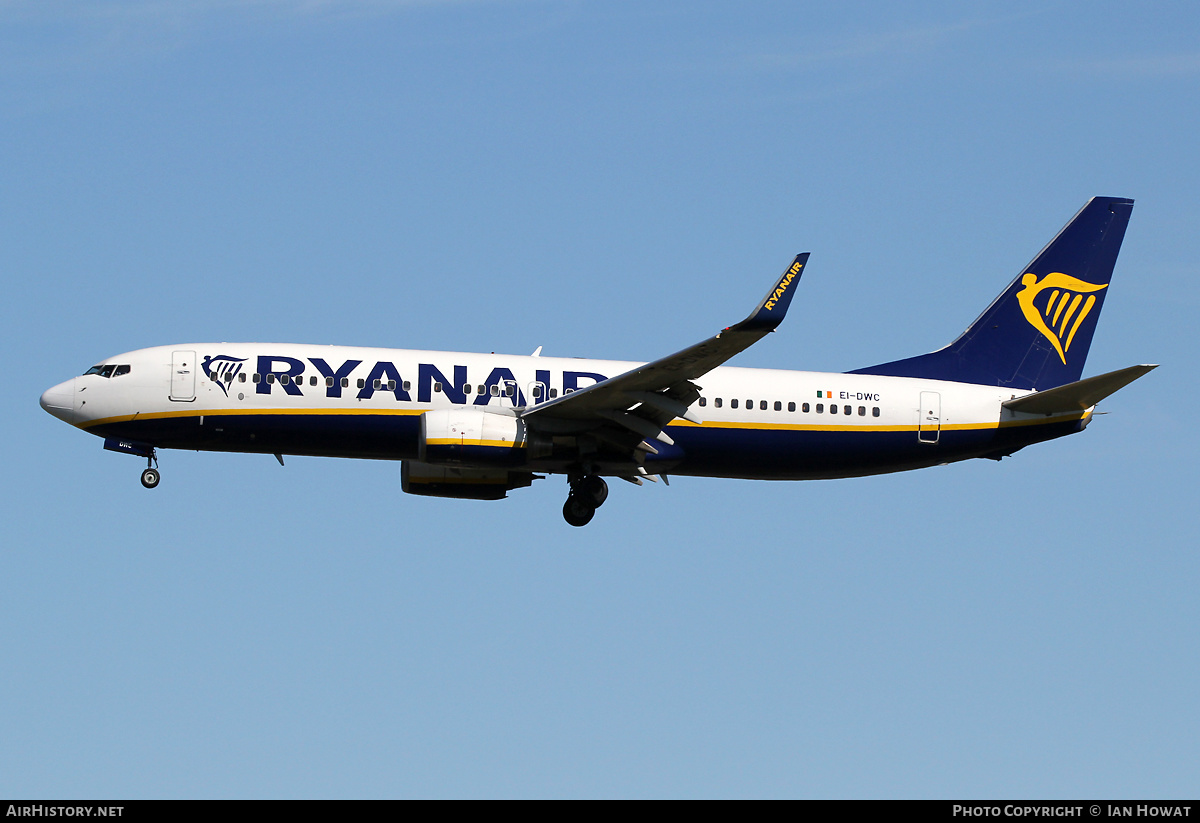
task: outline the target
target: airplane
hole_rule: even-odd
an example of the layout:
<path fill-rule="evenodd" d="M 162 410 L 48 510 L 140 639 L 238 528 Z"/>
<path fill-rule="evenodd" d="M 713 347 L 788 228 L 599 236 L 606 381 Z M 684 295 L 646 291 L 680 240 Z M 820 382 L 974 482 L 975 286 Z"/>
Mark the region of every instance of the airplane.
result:
<path fill-rule="evenodd" d="M 974 458 L 1002 459 L 1027 446 L 1081 431 L 1091 422 L 1096 404 L 1157 366 L 1138 365 L 1081 380 L 1082 371 L 1132 209 L 1130 198 L 1093 197 L 957 339 L 935 352 L 841 373 L 771 370 L 723 365 L 781 325 L 810 256 L 800 253 L 745 319 L 690 347 L 649 363 L 543 357 L 540 348 L 530 356 L 285 344 L 213 343 L 160 346 L 117 355 L 44 392 L 39 404 L 53 416 L 104 439 L 104 448 L 147 459 L 140 481 L 147 489 L 159 486 L 158 449 L 272 454 L 360 458 L 401 461 L 402 490 L 409 494 L 481 500 L 499 499 L 550 474 L 565 474 L 569 490 L 562 515 L 571 526 L 587 525 L 609 494 L 605 478 L 667 482 L 670 475 L 785 480 L 844 478 L 910 470 Z"/>

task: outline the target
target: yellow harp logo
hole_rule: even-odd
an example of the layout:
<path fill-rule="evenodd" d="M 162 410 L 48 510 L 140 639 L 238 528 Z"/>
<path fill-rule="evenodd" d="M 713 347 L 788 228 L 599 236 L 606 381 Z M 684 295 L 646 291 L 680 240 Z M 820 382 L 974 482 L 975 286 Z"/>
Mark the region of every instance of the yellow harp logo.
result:
<path fill-rule="evenodd" d="M 1066 354 L 1077 331 L 1094 306 L 1097 298 L 1093 293 L 1105 289 L 1107 285 L 1094 285 L 1060 272 L 1045 274 L 1040 283 L 1034 273 L 1024 273 L 1021 282 L 1024 288 L 1015 295 L 1026 320 L 1053 344 L 1065 366 Z M 1049 297 L 1042 306 L 1038 296 L 1049 290 Z"/>

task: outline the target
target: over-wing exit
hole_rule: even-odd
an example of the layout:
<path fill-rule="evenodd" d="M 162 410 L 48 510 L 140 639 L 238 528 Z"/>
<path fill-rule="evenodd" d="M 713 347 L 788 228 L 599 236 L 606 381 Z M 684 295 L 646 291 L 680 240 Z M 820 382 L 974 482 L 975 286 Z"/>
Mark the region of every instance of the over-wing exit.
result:
<path fill-rule="evenodd" d="M 40 405 L 57 418 L 104 439 L 104 448 L 146 458 L 141 484 L 150 489 L 159 485 L 158 450 L 178 449 L 293 455 L 401 460 L 402 489 L 411 494 L 483 500 L 500 499 L 548 474 L 565 474 L 569 490 L 562 514 L 574 526 L 586 525 L 608 497 L 607 477 L 639 484 L 678 475 L 785 480 L 852 477 L 920 468 L 977 457 L 1000 459 L 1028 445 L 1082 431 L 1099 401 L 1156 367 L 1143 364 L 1081 380 L 1082 372 L 1133 204 L 1130 199 L 1099 197 L 1091 199 L 960 337 L 935 352 L 841 374 L 731 367 L 723 364 L 781 325 L 810 256 L 799 254 L 744 320 L 697 344 L 648 364 L 534 356 L 280 344 L 183 344 L 144 349 L 112 357 L 43 393 Z"/>

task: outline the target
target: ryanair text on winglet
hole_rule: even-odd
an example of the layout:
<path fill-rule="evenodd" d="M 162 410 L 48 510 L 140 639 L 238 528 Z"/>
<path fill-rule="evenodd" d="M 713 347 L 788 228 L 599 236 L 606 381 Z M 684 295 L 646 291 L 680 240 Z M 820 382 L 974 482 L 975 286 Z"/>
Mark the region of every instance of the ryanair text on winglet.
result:
<path fill-rule="evenodd" d="M 769 311 L 772 310 L 777 301 L 781 298 L 794 278 L 798 275 L 804 265 L 798 261 L 794 263 L 781 280 L 779 284 L 765 303 L 764 308 Z"/>

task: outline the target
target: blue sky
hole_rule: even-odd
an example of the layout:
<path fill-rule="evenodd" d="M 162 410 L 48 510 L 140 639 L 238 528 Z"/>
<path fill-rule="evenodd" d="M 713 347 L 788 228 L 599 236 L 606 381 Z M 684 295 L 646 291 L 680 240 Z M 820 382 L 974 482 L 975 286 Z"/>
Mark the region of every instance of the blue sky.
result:
<path fill-rule="evenodd" d="M 1186 419 L 1196 400 L 1200 11 L 1188 3 L 855 3 L 246 1 L 7 2 L 0 3 L 0 232 L 6 440 L 0 524 L 0 795 L 59 797 L 524 796 L 1193 797 L 1200 768 L 1196 435 Z M 786 325 L 734 364 L 842 372 L 947 344 L 1093 194 L 1138 200 L 1085 375 L 1150 361 L 1164 366 L 1106 402 L 1087 433 L 991 460 L 863 480 L 782 484 L 678 478 L 668 488 L 619 485 L 588 528 L 570 529 L 559 516 L 566 484 L 553 477 L 495 504 L 402 495 L 395 463 L 168 452 L 154 493 L 137 484 L 138 464 L 42 412 L 40 391 L 117 352 L 184 341 L 260 340 L 654 359 L 740 319 L 797 251 L 813 253 Z"/>

